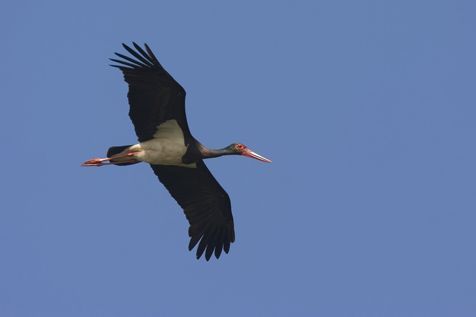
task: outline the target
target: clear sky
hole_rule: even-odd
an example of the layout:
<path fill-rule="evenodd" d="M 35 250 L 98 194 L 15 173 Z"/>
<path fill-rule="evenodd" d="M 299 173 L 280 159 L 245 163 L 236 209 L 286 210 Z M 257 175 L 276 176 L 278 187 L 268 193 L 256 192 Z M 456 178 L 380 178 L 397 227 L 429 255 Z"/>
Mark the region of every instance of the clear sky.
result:
<path fill-rule="evenodd" d="M 287 1 L 6 1 L 0 5 L 1 114 L 0 309 L 1 317 L 254 316 L 433 316 L 476 316 L 476 123 L 476 5 L 474 1 L 405 0 L 401 1 L 353 0 Z M 237 238 L 229 254 L 205 263 L 188 251 L 188 225 L 182 212 L 146 164 L 128 167 L 80 168 L 81 161 L 104 154 L 109 146 L 135 143 L 136 137 L 128 117 L 127 88 L 118 70 L 108 66 L 108 58 L 130 41 L 148 42 L 164 66 L 187 89 L 187 114 L 193 135 L 210 147 L 222 147 L 238 140 L 273 160 L 272 165 L 235 156 L 207 161 L 208 166 L 232 198 Z"/>

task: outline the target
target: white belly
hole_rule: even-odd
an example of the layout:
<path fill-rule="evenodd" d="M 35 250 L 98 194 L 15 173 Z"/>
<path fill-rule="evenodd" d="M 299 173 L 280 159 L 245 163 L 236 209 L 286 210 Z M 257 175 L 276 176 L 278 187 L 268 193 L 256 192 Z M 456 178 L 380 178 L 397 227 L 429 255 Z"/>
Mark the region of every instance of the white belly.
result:
<path fill-rule="evenodd" d="M 140 144 L 143 151 L 138 158 L 151 164 L 172 165 L 183 165 L 182 158 L 185 153 L 187 149 L 183 143 L 179 143 L 166 140 L 157 140 L 153 139 Z"/>
<path fill-rule="evenodd" d="M 153 139 L 138 144 L 142 151 L 138 152 L 135 156 L 139 160 L 147 162 L 151 164 L 167 165 L 171 165 L 189 167 L 196 167 L 196 163 L 188 164 L 182 163 L 182 157 L 186 154 L 187 148 L 184 143 L 184 136 L 182 131 L 176 120 L 169 120 L 159 125 Z"/>

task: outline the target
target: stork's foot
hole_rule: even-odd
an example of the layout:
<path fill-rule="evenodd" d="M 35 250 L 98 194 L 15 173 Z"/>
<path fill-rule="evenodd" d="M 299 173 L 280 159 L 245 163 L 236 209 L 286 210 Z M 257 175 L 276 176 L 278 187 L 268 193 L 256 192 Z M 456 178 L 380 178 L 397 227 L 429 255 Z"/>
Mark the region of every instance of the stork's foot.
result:
<path fill-rule="evenodd" d="M 99 167 L 104 165 L 108 165 L 111 164 L 110 159 L 111 158 L 94 158 L 89 160 L 88 160 L 81 164 L 81 166 L 89 167 L 96 166 L 94 167 Z"/>

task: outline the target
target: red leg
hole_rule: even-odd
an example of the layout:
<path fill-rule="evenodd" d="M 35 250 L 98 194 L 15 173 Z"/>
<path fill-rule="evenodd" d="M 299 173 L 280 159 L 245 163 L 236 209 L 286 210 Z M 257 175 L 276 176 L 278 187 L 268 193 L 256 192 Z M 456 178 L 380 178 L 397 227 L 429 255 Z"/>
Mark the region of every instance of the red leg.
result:
<path fill-rule="evenodd" d="M 90 167 L 95 166 L 93 167 L 98 167 L 106 165 L 110 165 L 113 163 L 109 162 L 113 159 L 121 158 L 125 158 L 133 156 L 134 154 L 133 152 L 129 152 L 129 153 L 114 155 L 110 158 L 95 158 L 88 160 L 85 162 L 81 164 L 81 166 Z"/>
<path fill-rule="evenodd" d="M 105 165 L 110 165 L 110 158 L 95 158 L 88 160 L 80 165 L 82 166 L 89 167 L 94 166 L 99 167 Z"/>

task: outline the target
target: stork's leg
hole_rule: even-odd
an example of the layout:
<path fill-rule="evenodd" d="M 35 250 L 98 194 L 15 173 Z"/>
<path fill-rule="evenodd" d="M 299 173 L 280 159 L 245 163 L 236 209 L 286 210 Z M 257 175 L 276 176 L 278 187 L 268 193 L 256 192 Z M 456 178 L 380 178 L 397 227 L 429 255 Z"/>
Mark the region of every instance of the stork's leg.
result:
<path fill-rule="evenodd" d="M 126 153 L 114 155 L 110 158 L 109 157 L 103 158 L 95 158 L 88 160 L 81 164 L 81 166 L 90 167 L 95 166 L 93 167 L 98 167 L 106 165 L 109 165 L 114 164 L 110 161 L 113 160 L 118 159 L 131 158 L 134 162 L 137 159 L 133 158 L 134 153 L 132 152 L 128 152 L 130 153 Z M 127 163 L 127 159 L 122 162 L 120 163 Z"/>
<path fill-rule="evenodd" d="M 94 158 L 89 160 L 88 160 L 81 164 L 81 166 L 89 167 L 94 166 L 99 167 L 105 165 L 111 165 L 110 158 Z"/>

